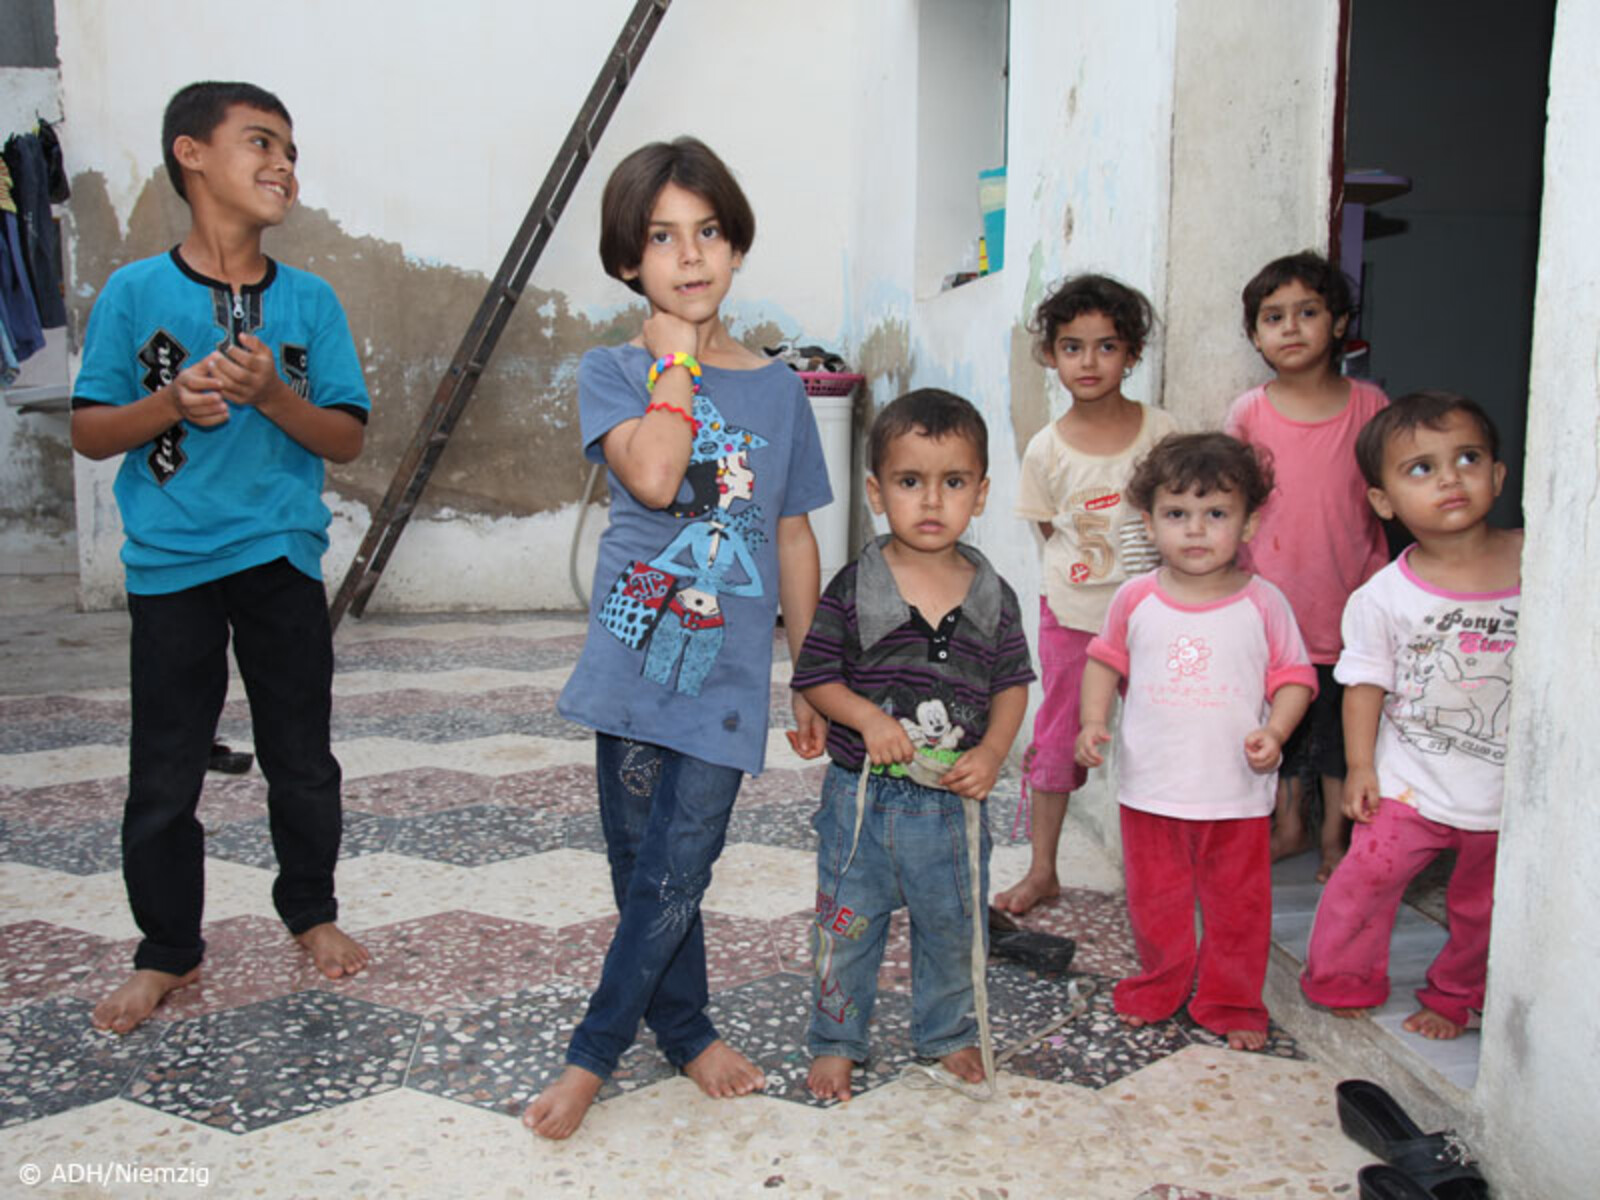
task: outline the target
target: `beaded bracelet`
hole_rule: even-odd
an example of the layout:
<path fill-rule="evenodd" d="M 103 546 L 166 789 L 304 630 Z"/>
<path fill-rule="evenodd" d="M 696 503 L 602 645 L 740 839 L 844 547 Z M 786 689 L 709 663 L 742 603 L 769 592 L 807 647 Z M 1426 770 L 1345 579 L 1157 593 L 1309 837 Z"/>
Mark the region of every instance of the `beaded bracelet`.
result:
<path fill-rule="evenodd" d="M 665 410 L 676 414 L 684 419 L 690 426 L 692 431 L 697 432 L 699 427 L 699 421 L 681 407 L 666 401 L 654 401 L 647 405 L 646 413 L 658 410 Z"/>
<path fill-rule="evenodd" d="M 687 369 L 690 375 L 693 393 L 698 394 L 702 375 L 702 368 L 693 356 L 680 352 L 672 352 L 657 359 L 650 367 L 647 379 L 647 391 L 652 392 L 661 374 L 674 366 L 681 366 Z"/>

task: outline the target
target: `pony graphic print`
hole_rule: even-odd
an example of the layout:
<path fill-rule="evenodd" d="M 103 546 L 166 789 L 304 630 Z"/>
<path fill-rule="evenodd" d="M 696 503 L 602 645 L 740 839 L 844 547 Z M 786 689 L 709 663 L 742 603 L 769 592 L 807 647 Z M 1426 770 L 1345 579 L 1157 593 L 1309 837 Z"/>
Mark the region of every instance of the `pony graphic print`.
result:
<path fill-rule="evenodd" d="M 1442 755 L 1454 750 L 1492 763 L 1504 763 L 1508 727 L 1512 660 L 1516 644 L 1517 612 L 1502 606 L 1492 613 L 1470 612 L 1460 606 L 1424 618 L 1429 630 L 1400 648 L 1394 692 L 1386 700 L 1386 711 L 1404 739 L 1423 753 Z"/>
<path fill-rule="evenodd" d="M 651 682 L 687 695 L 698 695 L 721 651 L 726 631 L 725 596 L 763 596 L 763 583 L 754 552 L 766 541 L 761 506 L 753 501 L 757 472 L 750 455 L 769 444 L 760 434 L 728 423 L 703 387 L 694 400 L 695 434 L 680 496 L 665 511 L 686 523 L 653 559 L 631 562 L 613 586 L 596 616 L 601 625 L 641 655 L 641 675 Z"/>

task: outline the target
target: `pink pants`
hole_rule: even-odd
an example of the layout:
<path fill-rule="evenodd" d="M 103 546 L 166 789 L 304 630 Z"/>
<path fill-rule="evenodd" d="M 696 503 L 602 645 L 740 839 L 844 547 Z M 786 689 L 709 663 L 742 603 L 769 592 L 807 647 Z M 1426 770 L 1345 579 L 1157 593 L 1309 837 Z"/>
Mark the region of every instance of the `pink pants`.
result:
<path fill-rule="evenodd" d="M 1336 1008 L 1376 1007 L 1388 1000 L 1390 941 L 1397 911 L 1408 883 L 1444 849 L 1454 849 L 1459 855 L 1446 892 L 1449 939 L 1426 973 L 1426 985 L 1415 994 L 1422 1005 L 1458 1024 L 1466 1024 L 1470 1010 L 1481 1010 L 1484 997 L 1498 832 L 1461 830 L 1426 818 L 1409 805 L 1385 798 L 1371 824 L 1356 824 L 1350 849 L 1326 885 L 1314 919 L 1306 966 L 1301 978 L 1302 991 L 1312 1002 Z"/>
<path fill-rule="evenodd" d="M 1192 1019 L 1213 1032 L 1266 1031 L 1269 1017 L 1262 1000 L 1271 936 L 1270 817 L 1191 821 L 1152 814 L 1122 806 L 1121 823 L 1128 908 L 1142 973 L 1117 983 L 1113 996 L 1115 1011 L 1151 1022 L 1167 1019 L 1188 999 Z M 1198 898 L 1204 934 L 1197 950 L 1194 915 Z"/>
<path fill-rule="evenodd" d="M 1024 782 L 1030 789 L 1052 793 L 1069 793 L 1083 787 L 1088 772 L 1074 761 L 1075 742 L 1080 728 L 1080 694 L 1088 647 L 1095 634 L 1060 625 L 1042 597 L 1038 645 L 1043 694 L 1034 722 L 1032 742 L 1024 757 Z"/>

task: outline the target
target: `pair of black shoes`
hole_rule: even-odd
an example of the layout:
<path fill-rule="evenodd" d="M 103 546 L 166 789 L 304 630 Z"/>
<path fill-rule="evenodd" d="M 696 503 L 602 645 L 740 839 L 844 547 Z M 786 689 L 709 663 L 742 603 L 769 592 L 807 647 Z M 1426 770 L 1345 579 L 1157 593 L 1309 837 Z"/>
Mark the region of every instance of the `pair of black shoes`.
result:
<path fill-rule="evenodd" d="M 1450 1130 L 1426 1135 L 1383 1087 L 1367 1080 L 1344 1080 L 1336 1087 L 1338 1115 L 1343 1133 L 1385 1162 L 1363 1168 L 1358 1174 L 1360 1200 L 1489 1200 L 1489 1188 L 1466 1144 Z"/>

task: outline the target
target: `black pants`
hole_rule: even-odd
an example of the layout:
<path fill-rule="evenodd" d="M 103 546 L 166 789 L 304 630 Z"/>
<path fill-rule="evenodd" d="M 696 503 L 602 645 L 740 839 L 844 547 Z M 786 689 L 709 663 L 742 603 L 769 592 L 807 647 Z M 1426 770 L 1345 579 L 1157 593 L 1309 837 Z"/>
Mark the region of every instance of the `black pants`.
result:
<path fill-rule="evenodd" d="M 281 559 L 188 589 L 162 595 L 130 595 L 132 722 L 129 790 L 122 829 L 123 872 L 135 920 L 144 936 L 135 954 L 135 968 L 182 974 L 199 964 L 203 955 L 204 844 L 196 811 L 228 680 L 226 656 L 230 632 L 251 709 L 256 756 L 267 779 L 270 828 L 279 868 L 273 891 L 274 905 L 292 935 L 336 918 L 333 879 L 342 830 L 340 770 L 330 746 L 332 639 L 323 586 Z"/>

